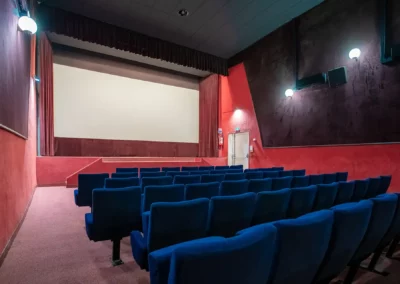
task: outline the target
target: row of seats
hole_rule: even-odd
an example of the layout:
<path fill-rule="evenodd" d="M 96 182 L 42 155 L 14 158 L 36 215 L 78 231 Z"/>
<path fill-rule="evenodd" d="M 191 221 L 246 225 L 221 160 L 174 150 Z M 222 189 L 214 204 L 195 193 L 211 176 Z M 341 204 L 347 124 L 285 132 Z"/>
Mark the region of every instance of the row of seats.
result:
<path fill-rule="evenodd" d="M 146 172 L 158 172 L 162 171 L 166 172 L 173 171 L 196 171 L 200 170 L 201 171 L 205 170 L 209 171 L 214 170 L 220 170 L 239 169 L 243 171 L 243 165 L 233 165 L 231 166 L 193 166 L 171 167 L 166 167 L 158 168 L 160 167 L 144 168 L 130 168 L 126 167 L 122 168 L 116 168 L 116 172 L 119 173 L 124 173 L 129 172 L 127 173 L 139 172 L 139 169 L 141 173 Z M 271 168 L 266 168 L 248 169 L 244 171 L 247 171 L 257 170 L 264 171 L 283 171 L 285 167 L 269 167 Z"/>

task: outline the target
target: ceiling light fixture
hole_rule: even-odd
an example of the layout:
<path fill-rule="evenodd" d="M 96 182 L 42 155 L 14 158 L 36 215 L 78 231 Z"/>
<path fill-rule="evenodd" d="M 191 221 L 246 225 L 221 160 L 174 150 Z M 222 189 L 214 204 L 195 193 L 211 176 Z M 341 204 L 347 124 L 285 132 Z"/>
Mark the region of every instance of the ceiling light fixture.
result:
<path fill-rule="evenodd" d="M 178 12 L 179 15 L 183 17 L 190 15 L 189 14 L 189 12 L 185 9 L 180 9 Z"/>

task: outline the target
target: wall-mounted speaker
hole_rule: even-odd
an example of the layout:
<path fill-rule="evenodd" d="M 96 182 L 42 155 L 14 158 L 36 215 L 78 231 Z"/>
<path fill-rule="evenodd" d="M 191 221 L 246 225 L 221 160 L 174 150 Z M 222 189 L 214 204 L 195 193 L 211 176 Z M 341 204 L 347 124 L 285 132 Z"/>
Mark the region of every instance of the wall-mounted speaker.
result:
<path fill-rule="evenodd" d="M 298 90 L 303 89 L 312 85 L 319 84 L 326 84 L 327 79 L 326 78 L 326 73 L 321 73 L 311 76 L 307 77 L 296 81 L 296 89 Z"/>
<path fill-rule="evenodd" d="M 346 67 L 342 67 L 328 71 L 328 75 L 329 85 L 332 89 L 333 88 L 347 83 L 347 74 Z"/>

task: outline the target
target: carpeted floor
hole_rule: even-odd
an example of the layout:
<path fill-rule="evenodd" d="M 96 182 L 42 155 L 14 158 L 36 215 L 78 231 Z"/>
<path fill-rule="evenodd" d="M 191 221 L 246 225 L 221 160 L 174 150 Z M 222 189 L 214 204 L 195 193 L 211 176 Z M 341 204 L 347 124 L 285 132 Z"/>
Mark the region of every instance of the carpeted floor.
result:
<path fill-rule="evenodd" d="M 84 223 L 84 215 L 90 209 L 76 207 L 73 198 L 73 190 L 62 187 L 49 187 L 47 188 L 37 188 L 32 203 L 25 220 L 6 257 L 0 269 L 0 283 L 14 284 L 18 283 L 41 284 L 93 283 L 144 284 L 150 283 L 148 273 L 137 266 L 131 255 L 129 238 L 124 239 L 121 244 L 121 257 L 126 264 L 116 267 L 112 267 L 110 260 L 112 246 L 110 242 L 90 242 L 85 234 Z M 372 273 L 360 272 L 355 283 L 360 284 L 400 283 L 400 262 L 388 260 L 382 257 L 378 267 L 387 269 L 392 274 L 387 277 L 378 276 Z"/>

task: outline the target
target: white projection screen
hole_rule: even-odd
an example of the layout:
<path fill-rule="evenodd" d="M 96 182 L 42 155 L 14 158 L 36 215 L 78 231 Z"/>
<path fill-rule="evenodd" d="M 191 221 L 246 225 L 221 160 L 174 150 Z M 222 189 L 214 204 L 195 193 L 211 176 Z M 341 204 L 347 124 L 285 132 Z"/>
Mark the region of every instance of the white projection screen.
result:
<path fill-rule="evenodd" d="M 198 143 L 199 135 L 199 91 L 185 88 L 145 81 L 82 69 L 54 63 L 54 137 L 125 140 Z"/>

